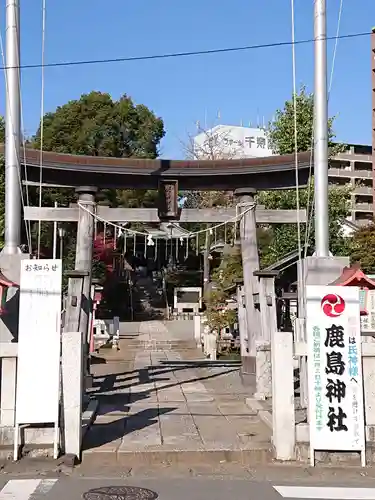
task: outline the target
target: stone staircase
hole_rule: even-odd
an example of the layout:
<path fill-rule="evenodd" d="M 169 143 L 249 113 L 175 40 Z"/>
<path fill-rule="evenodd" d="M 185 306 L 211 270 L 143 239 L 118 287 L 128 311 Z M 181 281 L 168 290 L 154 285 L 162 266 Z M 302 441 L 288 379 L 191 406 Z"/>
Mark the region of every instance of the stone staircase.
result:
<path fill-rule="evenodd" d="M 134 291 L 134 316 L 135 320 L 150 320 L 155 319 L 162 320 L 167 318 L 167 307 L 164 294 L 162 289 L 158 287 L 151 277 L 147 276 L 148 277 L 137 275 L 137 278 Z"/>

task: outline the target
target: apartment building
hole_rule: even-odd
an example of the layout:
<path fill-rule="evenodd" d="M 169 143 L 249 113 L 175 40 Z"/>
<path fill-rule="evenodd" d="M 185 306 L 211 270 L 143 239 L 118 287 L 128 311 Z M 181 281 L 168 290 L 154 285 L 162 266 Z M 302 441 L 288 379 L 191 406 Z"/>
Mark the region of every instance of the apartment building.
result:
<path fill-rule="evenodd" d="M 349 185 L 352 189 L 352 193 L 351 214 L 349 219 L 357 225 L 361 225 L 366 224 L 373 220 L 374 214 L 374 194 L 373 171 L 373 150 L 372 146 L 350 144 L 345 152 L 339 154 L 330 161 L 329 174 L 329 183 L 332 185 Z"/>
<path fill-rule="evenodd" d="M 374 140 L 373 146 L 369 146 L 353 144 L 348 145 L 346 150 L 330 161 L 329 176 L 329 184 L 334 185 L 350 185 L 352 189 L 351 213 L 348 219 L 357 225 L 366 224 L 373 219 L 374 209 L 373 199 L 375 186 L 373 182 L 373 155 L 375 151 L 375 89 L 374 93 L 374 128 L 373 132 Z M 215 157 L 242 158 L 269 156 L 273 154 L 269 146 L 265 129 L 258 129 L 225 125 L 219 125 L 194 137 L 194 148 L 197 157 L 206 157 L 211 158 Z M 375 88 L 375 58 L 374 60 L 374 90 Z"/>

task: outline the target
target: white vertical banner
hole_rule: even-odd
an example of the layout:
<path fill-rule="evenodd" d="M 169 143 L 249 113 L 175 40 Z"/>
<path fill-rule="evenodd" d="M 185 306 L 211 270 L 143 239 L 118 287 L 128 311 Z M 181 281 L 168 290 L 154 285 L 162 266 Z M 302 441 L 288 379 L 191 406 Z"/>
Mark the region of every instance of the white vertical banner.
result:
<path fill-rule="evenodd" d="M 37 423 L 58 423 L 59 408 L 60 362 L 61 300 L 62 272 L 62 263 L 61 259 L 53 260 L 21 260 L 19 324 L 16 402 L 16 424 Z"/>
<path fill-rule="evenodd" d="M 309 413 L 310 417 L 310 444 L 312 456 L 315 450 L 344 451 L 365 451 L 365 435 L 362 368 L 361 356 L 360 305 L 360 291 L 358 287 L 320 286 L 306 286 L 306 293 L 306 322 L 308 346 Z"/>

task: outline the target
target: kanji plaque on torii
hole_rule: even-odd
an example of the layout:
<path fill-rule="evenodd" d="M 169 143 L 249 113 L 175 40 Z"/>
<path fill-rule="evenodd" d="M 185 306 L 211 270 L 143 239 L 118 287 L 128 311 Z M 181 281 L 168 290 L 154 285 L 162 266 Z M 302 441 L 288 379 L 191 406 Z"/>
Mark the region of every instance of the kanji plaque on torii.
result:
<path fill-rule="evenodd" d="M 160 180 L 158 187 L 159 199 L 158 208 L 159 216 L 160 220 L 171 219 L 178 219 L 179 215 L 178 198 L 178 180 Z"/>

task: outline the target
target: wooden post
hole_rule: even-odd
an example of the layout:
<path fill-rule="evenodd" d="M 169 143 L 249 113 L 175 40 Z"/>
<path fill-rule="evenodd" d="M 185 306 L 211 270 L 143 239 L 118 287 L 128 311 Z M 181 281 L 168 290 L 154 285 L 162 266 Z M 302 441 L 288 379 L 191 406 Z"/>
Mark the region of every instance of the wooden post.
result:
<path fill-rule="evenodd" d="M 244 285 L 246 314 L 248 331 L 247 332 L 249 355 L 243 358 L 242 371 L 242 375 L 255 374 L 256 341 L 260 336 L 260 315 L 259 308 L 256 308 L 254 301 L 255 296 L 259 293 L 258 278 L 254 276 L 254 272 L 259 269 L 259 261 L 257 241 L 255 207 L 250 209 L 254 201 L 256 190 L 252 188 L 240 188 L 235 191 L 235 196 L 237 197 L 239 210 L 247 213 L 241 218 L 240 225 L 240 232 Z"/>
<path fill-rule="evenodd" d="M 77 336 L 79 335 L 83 340 L 82 352 L 85 360 L 85 355 L 87 343 L 87 336 L 83 335 L 83 332 L 78 331 L 81 323 L 81 317 L 83 313 L 83 289 L 84 279 L 88 277 L 88 272 L 76 270 L 72 270 L 65 273 L 69 280 L 68 283 L 68 294 L 66 304 L 66 312 L 64 326 L 64 330 L 62 336 L 64 336 L 65 332 L 77 332 Z M 88 378 L 87 367 L 82 374 L 71 374 L 81 381 L 80 391 L 83 399 Z M 86 371 L 87 380 L 84 380 L 83 375 Z"/>
<path fill-rule="evenodd" d="M 265 342 L 270 342 L 271 340 L 272 332 L 277 331 L 277 319 L 276 302 L 275 283 L 275 279 L 279 273 L 272 271 L 255 271 L 254 274 L 259 280 L 259 303 L 260 307 L 261 329 L 259 337 L 257 340 Z"/>
<path fill-rule="evenodd" d="M 91 288 L 92 266 L 93 243 L 94 233 L 94 219 L 90 212 L 94 214 L 96 205 L 95 200 L 95 194 L 98 192 L 96 187 L 83 186 L 76 189 L 76 192 L 79 196 L 78 203 L 84 207 L 79 209 L 79 215 L 77 231 L 76 257 L 75 264 L 75 270 L 87 273 L 83 278 L 82 299 L 82 311 L 80 316 L 79 329 L 82 332 L 87 344 L 88 338 L 89 321 L 91 308 Z"/>
<path fill-rule="evenodd" d="M 275 278 L 279 272 L 267 271 L 257 271 L 253 274 L 259 279 L 259 300 L 261 323 L 261 330 L 259 339 L 257 339 L 256 370 L 256 398 L 261 399 L 266 399 L 272 396 L 272 378 L 270 344 L 273 332 L 277 331 L 276 293 L 275 292 Z"/>
<path fill-rule="evenodd" d="M 241 360 L 243 365 L 246 365 L 246 360 L 242 359 L 249 356 L 248 341 L 247 336 L 248 332 L 247 325 L 246 309 L 244 288 L 242 279 L 237 284 L 237 300 L 238 320 L 238 324 L 240 340 L 240 346 Z"/>
<path fill-rule="evenodd" d="M 68 291 L 66 305 L 66 310 L 64 326 L 64 332 L 78 332 L 81 320 L 83 301 L 83 284 L 84 280 L 88 275 L 88 271 L 72 270 L 64 273 L 68 278 Z"/>

